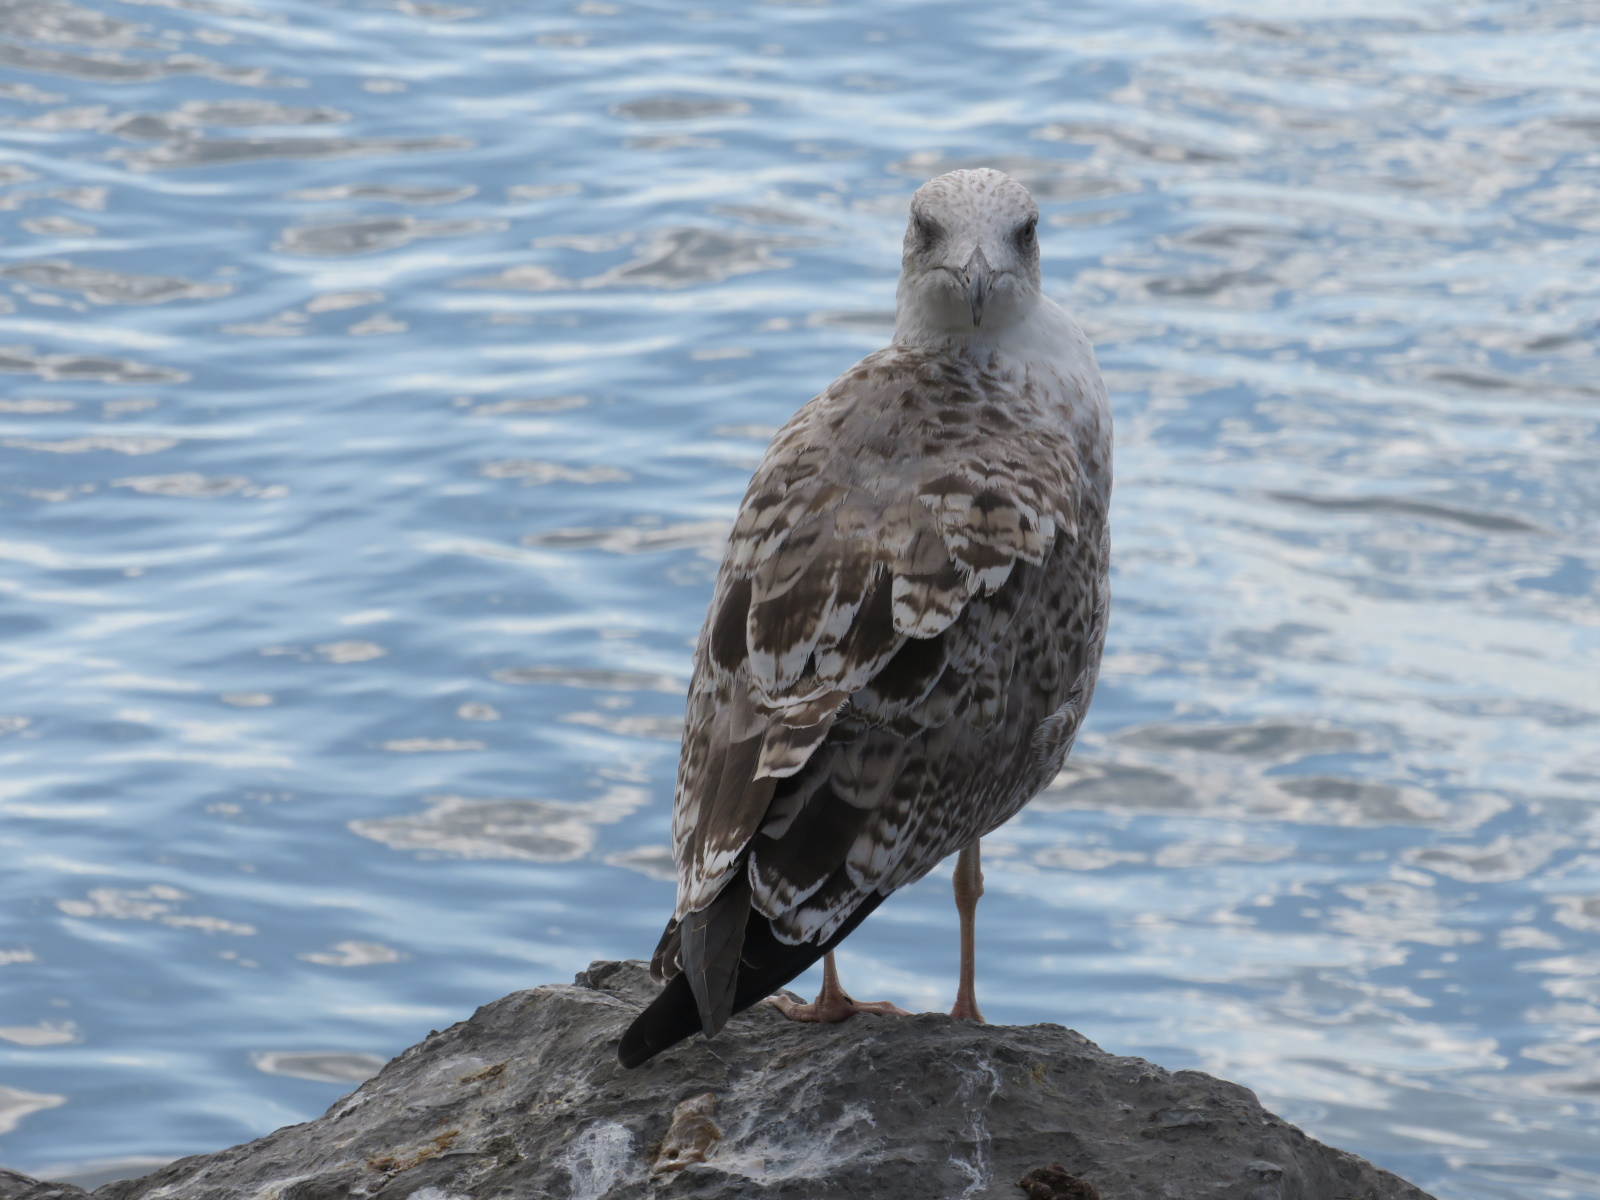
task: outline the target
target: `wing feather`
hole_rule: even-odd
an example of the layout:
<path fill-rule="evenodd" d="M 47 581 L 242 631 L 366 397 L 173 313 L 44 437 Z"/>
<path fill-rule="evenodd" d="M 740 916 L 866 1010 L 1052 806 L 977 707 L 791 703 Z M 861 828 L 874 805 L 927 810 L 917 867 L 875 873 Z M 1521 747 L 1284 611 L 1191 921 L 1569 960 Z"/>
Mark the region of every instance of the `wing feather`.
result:
<path fill-rule="evenodd" d="M 752 600 L 748 613 L 746 631 L 753 680 L 768 696 L 777 697 L 793 688 L 800 678 L 838 600 L 839 566 L 844 550 L 835 534 L 830 513 L 806 521 L 757 568 L 751 580 Z"/>

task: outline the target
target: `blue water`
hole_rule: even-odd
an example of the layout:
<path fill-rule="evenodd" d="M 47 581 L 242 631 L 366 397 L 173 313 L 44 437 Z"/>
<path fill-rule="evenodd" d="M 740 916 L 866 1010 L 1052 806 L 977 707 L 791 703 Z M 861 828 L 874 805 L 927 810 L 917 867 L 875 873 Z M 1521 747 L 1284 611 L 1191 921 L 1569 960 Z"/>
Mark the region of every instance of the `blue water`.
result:
<path fill-rule="evenodd" d="M 1193 0 L 1187 3 L 738 5 L 282 0 L 14 0 L 0 4 L 0 464 L 0 1163 L 88 1180 L 239 1142 L 316 1114 L 391 1054 L 509 990 L 565 978 L 594 958 L 648 955 L 672 900 L 665 853 L 681 694 L 725 527 L 771 429 L 889 331 L 906 197 L 928 175 L 979 162 L 1012 171 L 1041 201 L 1046 282 L 1097 341 L 1118 419 L 1115 611 L 1100 694 L 1069 772 L 987 845 L 979 994 L 992 1021 L 1065 1021 L 1111 1049 L 1239 1079 L 1285 1116 L 1449 1199 L 1600 1197 L 1600 479 L 1594 337 L 1600 322 L 1600 24 L 1588 4 Z M 946 870 L 890 901 L 840 954 L 851 990 L 921 1008 L 950 1003 L 957 946 Z"/>

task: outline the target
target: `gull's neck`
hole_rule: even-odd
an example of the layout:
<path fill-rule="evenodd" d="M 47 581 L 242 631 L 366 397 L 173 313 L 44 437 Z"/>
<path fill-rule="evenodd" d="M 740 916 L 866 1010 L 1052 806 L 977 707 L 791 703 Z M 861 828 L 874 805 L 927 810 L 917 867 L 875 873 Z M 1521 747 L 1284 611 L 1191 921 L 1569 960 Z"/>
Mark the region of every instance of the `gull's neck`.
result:
<path fill-rule="evenodd" d="M 1058 354 L 1072 322 L 1061 307 L 1041 295 L 1025 308 L 999 315 L 974 329 L 954 329 L 912 298 L 903 296 L 898 307 L 893 343 L 927 350 L 983 365 L 1006 359 L 1020 364 Z"/>

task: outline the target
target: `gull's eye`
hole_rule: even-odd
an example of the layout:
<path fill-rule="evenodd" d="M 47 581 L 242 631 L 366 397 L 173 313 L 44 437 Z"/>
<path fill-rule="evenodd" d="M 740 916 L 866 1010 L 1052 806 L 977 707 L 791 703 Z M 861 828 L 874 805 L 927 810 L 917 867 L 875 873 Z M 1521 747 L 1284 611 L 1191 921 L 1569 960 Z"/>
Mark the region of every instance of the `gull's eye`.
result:
<path fill-rule="evenodd" d="M 1022 253 L 1027 254 L 1031 253 L 1036 245 L 1036 239 L 1037 217 L 1032 217 L 1017 228 L 1013 236 L 1015 244 Z"/>
<path fill-rule="evenodd" d="M 912 215 L 913 228 L 916 234 L 919 251 L 926 252 L 934 248 L 942 236 L 942 232 L 938 225 L 921 213 L 915 211 Z"/>

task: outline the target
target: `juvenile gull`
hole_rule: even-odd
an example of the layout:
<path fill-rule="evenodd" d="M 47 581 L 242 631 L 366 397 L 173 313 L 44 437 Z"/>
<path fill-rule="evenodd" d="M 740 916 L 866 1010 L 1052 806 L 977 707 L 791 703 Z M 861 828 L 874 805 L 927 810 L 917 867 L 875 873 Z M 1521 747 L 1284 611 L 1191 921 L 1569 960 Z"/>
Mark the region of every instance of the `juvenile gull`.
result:
<path fill-rule="evenodd" d="M 973 992 L 974 910 L 982 889 L 978 839 L 1011 817 L 1059 772 L 1091 700 L 1107 622 L 1112 419 L 1092 348 L 1072 318 L 1041 293 L 1036 206 L 1024 187 L 998 171 L 956 170 L 923 184 L 911 201 L 892 344 L 862 360 L 801 409 L 774 438 L 742 501 L 695 654 L 673 817 L 678 903 L 652 960 L 652 974 L 668 985 L 623 1035 L 618 1058 L 632 1067 L 699 1030 L 712 1037 L 729 1019 L 825 957 L 825 986 L 814 1005 L 777 1001 L 796 1020 L 837 1020 L 859 1011 L 899 1011 L 855 1002 L 840 988 L 831 951 L 890 894 L 959 851 L 954 883 L 961 930 L 961 976 L 953 1015 L 982 1021 Z"/>

